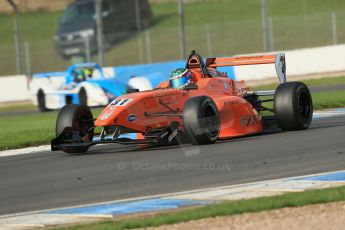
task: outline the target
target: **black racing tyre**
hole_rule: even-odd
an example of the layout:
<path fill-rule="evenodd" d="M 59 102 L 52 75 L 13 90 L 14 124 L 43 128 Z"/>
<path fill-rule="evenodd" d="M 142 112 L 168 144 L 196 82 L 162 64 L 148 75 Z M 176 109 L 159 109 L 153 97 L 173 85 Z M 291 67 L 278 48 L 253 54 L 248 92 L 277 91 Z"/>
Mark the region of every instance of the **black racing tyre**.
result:
<path fill-rule="evenodd" d="M 79 92 L 78 94 L 79 104 L 83 105 L 87 105 L 87 100 L 88 100 L 87 96 L 87 92 L 86 92 L 85 88 L 82 87 Z"/>
<path fill-rule="evenodd" d="M 77 131 L 79 132 L 79 136 L 83 137 L 87 141 L 92 141 L 94 133 L 94 129 L 92 128 L 94 125 L 93 116 L 91 111 L 88 107 L 84 105 L 79 105 L 72 104 L 66 105 L 60 110 L 56 123 L 56 137 L 62 134 L 66 127 L 71 127 L 71 132 L 64 134 L 64 138 L 68 140 L 72 140 L 76 137 L 73 137 L 72 132 Z M 64 148 L 63 151 L 69 153 L 82 153 L 87 151 L 89 147 L 81 146 L 74 146 L 72 147 Z"/>
<path fill-rule="evenodd" d="M 310 92 L 308 88 L 304 83 L 300 82 L 288 82 L 286 83 L 280 84 L 276 90 L 274 98 L 274 109 L 277 122 L 278 126 L 285 131 L 302 130 L 307 129 L 310 125 L 312 120 L 313 110 L 312 98 Z"/>
<path fill-rule="evenodd" d="M 42 89 L 40 89 L 39 91 L 38 89 L 37 98 L 38 108 L 40 112 L 44 112 L 48 111 L 47 107 L 46 106 L 46 102 L 45 95 Z"/>
<path fill-rule="evenodd" d="M 199 145 L 210 144 L 214 143 L 218 139 L 220 130 L 220 119 L 218 110 L 216 105 L 212 99 L 206 96 L 200 96 L 196 97 L 192 97 L 185 103 L 183 111 L 183 121 L 185 132 L 190 142 L 195 145 Z"/>

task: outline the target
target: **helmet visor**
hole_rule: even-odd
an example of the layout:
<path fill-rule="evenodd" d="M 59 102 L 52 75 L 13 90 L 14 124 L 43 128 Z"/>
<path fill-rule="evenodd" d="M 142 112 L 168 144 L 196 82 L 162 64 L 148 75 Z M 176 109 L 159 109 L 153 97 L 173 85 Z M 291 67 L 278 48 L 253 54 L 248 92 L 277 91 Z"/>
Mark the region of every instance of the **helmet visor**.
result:
<path fill-rule="evenodd" d="M 184 86 L 188 83 L 189 77 L 187 76 L 183 77 L 182 77 L 171 79 L 170 80 L 170 84 L 172 88 L 180 88 Z"/>

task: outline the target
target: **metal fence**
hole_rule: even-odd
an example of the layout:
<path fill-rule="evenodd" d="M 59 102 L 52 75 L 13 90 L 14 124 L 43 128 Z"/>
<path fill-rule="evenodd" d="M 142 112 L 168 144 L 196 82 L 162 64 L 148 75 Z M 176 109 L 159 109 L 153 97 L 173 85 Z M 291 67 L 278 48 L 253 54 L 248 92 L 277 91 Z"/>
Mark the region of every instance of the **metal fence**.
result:
<path fill-rule="evenodd" d="M 331 12 L 319 14 L 298 16 L 292 17 L 276 17 L 270 18 L 269 38 L 272 51 L 285 50 L 309 47 L 313 47 L 345 43 L 345 12 Z M 231 22 L 224 22 L 194 26 L 186 26 L 186 44 L 187 50 L 195 49 L 204 56 L 229 56 L 237 54 L 263 52 L 264 50 L 263 33 L 261 21 L 252 21 Z M 167 61 L 181 59 L 182 56 L 180 51 L 179 28 L 177 27 L 161 28 L 154 27 L 150 29 L 139 32 L 124 33 L 114 34 L 114 44 L 107 49 L 105 53 L 105 66 L 113 66 Z M 57 54 L 53 37 L 51 40 L 40 40 L 32 42 L 23 42 L 23 61 L 27 72 L 61 71 L 71 64 L 71 60 L 64 59 Z M 11 43 L 0 43 L 0 75 L 8 75 L 17 73 L 15 50 L 15 45 Z M 97 54 L 93 54 L 90 59 L 97 62 L 98 58 Z"/>

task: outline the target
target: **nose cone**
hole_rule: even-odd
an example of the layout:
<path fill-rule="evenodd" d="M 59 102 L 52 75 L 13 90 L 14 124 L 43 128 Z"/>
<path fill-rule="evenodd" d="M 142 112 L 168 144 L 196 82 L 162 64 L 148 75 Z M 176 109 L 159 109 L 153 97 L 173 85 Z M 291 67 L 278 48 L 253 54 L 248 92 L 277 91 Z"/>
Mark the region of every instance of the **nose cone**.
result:
<path fill-rule="evenodd" d="M 122 114 L 124 109 L 123 108 L 123 107 L 112 106 L 108 105 L 102 112 L 98 117 L 95 123 L 97 127 L 98 126 L 104 126 L 113 125 L 115 121 L 115 117 L 116 118 Z"/>
<path fill-rule="evenodd" d="M 106 107 L 98 117 L 95 123 L 98 126 L 119 126 L 127 128 L 131 131 L 145 133 L 148 129 L 152 129 L 166 127 L 170 125 L 171 121 L 175 121 L 180 119 L 179 117 L 171 116 L 151 115 L 164 112 L 162 113 L 169 113 L 171 109 L 177 111 L 183 108 L 183 102 L 188 98 L 188 93 L 184 91 L 171 89 L 160 89 L 158 90 L 147 91 L 123 95 L 117 98 Z"/>
<path fill-rule="evenodd" d="M 114 100 L 102 111 L 102 112 L 98 117 L 96 121 L 96 126 L 101 126 L 114 125 L 114 124 L 118 117 L 125 116 L 128 110 L 129 106 L 130 103 L 134 100 L 130 98 L 118 98 Z"/>
<path fill-rule="evenodd" d="M 112 102 L 104 109 L 95 122 L 96 126 L 120 126 L 124 127 L 138 131 L 144 131 L 146 123 L 145 122 L 145 118 L 144 109 L 141 108 L 140 100 L 133 98 L 125 97 L 121 96 Z"/>

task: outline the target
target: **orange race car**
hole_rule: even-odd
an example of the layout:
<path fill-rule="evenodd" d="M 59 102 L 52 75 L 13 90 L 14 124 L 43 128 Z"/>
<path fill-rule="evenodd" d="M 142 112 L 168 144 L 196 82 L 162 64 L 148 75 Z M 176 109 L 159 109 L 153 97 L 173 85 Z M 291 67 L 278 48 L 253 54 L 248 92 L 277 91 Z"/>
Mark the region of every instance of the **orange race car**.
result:
<path fill-rule="evenodd" d="M 90 146 L 103 143 L 138 144 L 166 145 L 176 143 L 182 140 L 187 140 L 194 145 L 212 144 L 218 140 L 231 138 L 261 132 L 265 129 L 267 124 L 275 124 L 284 131 L 307 129 L 311 123 L 313 110 L 311 95 L 306 85 L 300 82 L 286 82 L 285 54 L 253 56 L 214 58 L 208 58 L 205 63 L 198 53 L 192 51 L 187 60 L 185 68 L 181 68 L 173 71 L 168 82 L 163 82 L 154 90 L 139 92 L 135 88 L 126 94 L 118 97 L 109 104 L 95 120 L 90 109 L 83 105 L 67 105 L 60 110 L 56 123 L 56 138 L 51 141 L 51 147 L 53 151 L 62 150 L 68 153 L 79 153 L 86 152 Z M 274 63 L 280 83 L 276 90 L 264 91 L 249 91 L 244 81 L 235 81 L 229 78 L 226 73 L 219 72 L 216 67 L 228 66 L 266 64 Z M 133 139 L 124 138 L 122 134 L 135 133 L 137 138 Z M 101 126 L 102 130 L 96 138 L 94 129 Z M 260 115 L 261 111 L 268 111 L 272 114 L 268 116 Z M 263 105 L 271 103 L 273 109 Z"/>

